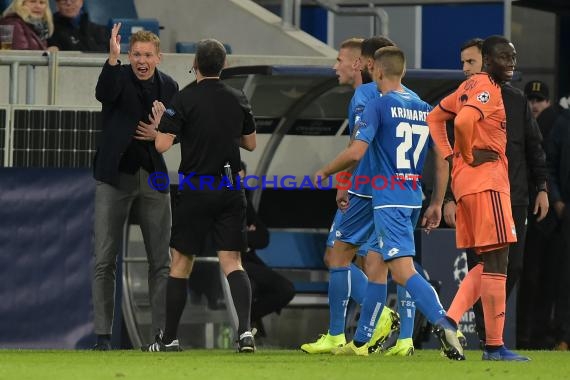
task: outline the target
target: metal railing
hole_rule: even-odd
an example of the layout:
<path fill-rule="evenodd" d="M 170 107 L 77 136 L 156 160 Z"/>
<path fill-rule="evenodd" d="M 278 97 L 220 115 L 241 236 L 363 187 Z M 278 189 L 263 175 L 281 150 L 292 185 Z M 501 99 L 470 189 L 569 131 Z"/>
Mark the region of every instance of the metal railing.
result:
<path fill-rule="evenodd" d="M 387 12 L 383 9 L 372 4 L 368 6 L 340 6 L 336 0 L 313 0 L 320 6 L 337 15 L 344 16 L 373 16 L 375 21 L 373 35 L 381 34 L 388 37 L 389 29 L 389 17 Z M 301 0 L 282 0 L 281 9 L 282 24 L 284 28 L 292 28 L 290 27 L 300 28 L 301 22 Z"/>
<path fill-rule="evenodd" d="M 281 9 L 282 20 L 282 24 L 284 28 L 292 28 L 290 27 L 300 28 L 301 22 L 301 0 L 282 0 Z"/>
<path fill-rule="evenodd" d="M 386 36 L 389 34 L 389 17 L 387 12 L 379 6 L 385 5 L 392 6 L 413 6 L 439 4 L 451 4 L 484 3 L 488 0 L 409 0 L 397 1 L 393 0 L 375 1 L 356 0 L 352 1 L 324 0 L 314 0 L 314 2 L 337 15 L 346 16 L 371 16 L 375 18 L 374 31 L 374 35 L 379 34 Z M 302 0 L 282 0 L 281 11 L 283 27 L 287 28 L 292 26 L 300 29 L 301 22 L 300 20 Z M 497 3 L 503 2 L 504 12 L 504 29 L 503 34 L 510 39 L 511 35 L 512 13 L 512 4 L 513 0 L 496 0 Z M 361 3 L 368 3 L 368 6 L 362 6 Z"/>
<path fill-rule="evenodd" d="M 48 66 L 48 83 L 47 85 L 48 97 L 47 101 L 48 105 L 54 105 L 56 100 L 57 90 L 57 83 L 59 68 L 64 66 L 71 67 L 102 67 L 107 58 L 88 54 L 80 56 L 62 56 L 57 52 L 29 51 L 3 51 L 0 55 L 0 65 L 9 65 L 10 69 L 9 80 L 9 103 L 14 104 L 18 103 L 19 95 L 19 69 L 21 65 L 26 65 L 26 104 L 33 104 L 35 101 L 35 87 L 36 77 L 35 66 Z"/>
<path fill-rule="evenodd" d="M 389 33 L 389 17 L 387 12 L 383 8 L 377 7 L 372 4 L 369 6 L 349 6 L 351 7 L 339 6 L 338 1 L 330 0 L 315 0 L 316 3 L 326 9 L 340 16 L 372 16 L 375 20 L 373 34 L 374 35 L 380 34 L 387 37 Z"/>

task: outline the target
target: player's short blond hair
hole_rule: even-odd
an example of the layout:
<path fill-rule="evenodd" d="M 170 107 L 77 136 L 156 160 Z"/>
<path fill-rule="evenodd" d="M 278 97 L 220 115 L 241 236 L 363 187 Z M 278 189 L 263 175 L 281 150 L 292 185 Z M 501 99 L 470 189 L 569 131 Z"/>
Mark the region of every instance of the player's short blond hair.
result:
<path fill-rule="evenodd" d="M 362 44 L 364 40 L 363 38 L 351 38 L 344 40 L 340 45 L 340 49 L 355 49 L 360 51 Z"/>

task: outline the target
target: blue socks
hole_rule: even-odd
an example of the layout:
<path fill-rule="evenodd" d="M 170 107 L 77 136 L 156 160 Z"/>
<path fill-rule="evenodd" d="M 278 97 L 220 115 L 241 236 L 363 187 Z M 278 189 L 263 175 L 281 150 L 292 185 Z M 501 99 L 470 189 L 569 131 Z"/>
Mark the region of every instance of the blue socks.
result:
<path fill-rule="evenodd" d="M 344 334 L 345 328 L 346 309 L 350 295 L 351 287 L 351 278 L 348 267 L 329 268 L 329 286 L 328 290 L 329 304 L 329 335 L 335 335 Z"/>
<path fill-rule="evenodd" d="M 416 274 L 409 278 L 405 285 L 407 291 L 415 301 L 417 307 L 426 317 L 430 323 L 435 324 L 437 321 L 446 316 L 445 310 L 443 308 L 434 289 L 423 277 L 416 273 Z"/>
<path fill-rule="evenodd" d="M 400 317 L 400 328 L 399 339 L 403 339 L 412 338 L 414 326 L 414 322 L 416 307 L 414 301 L 404 287 L 397 285 L 398 307 L 398 313 Z"/>
<path fill-rule="evenodd" d="M 362 304 L 360 316 L 357 329 L 354 337 L 354 341 L 364 343 L 370 341 L 375 327 L 380 317 L 382 310 L 385 305 L 387 294 L 387 285 L 378 283 L 368 282 L 364 304 Z"/>
<path fill-rule="evenodd" d="M 351 288 L 350 296 L 354 301 L 360 305 L 364 302 L 364 298 L 366 294 L 366 290 L 368 285 L 368 279 L 364 272 L 357 266 L 353 263 L 351 263 L 349 269 L 350 270 Z"/>

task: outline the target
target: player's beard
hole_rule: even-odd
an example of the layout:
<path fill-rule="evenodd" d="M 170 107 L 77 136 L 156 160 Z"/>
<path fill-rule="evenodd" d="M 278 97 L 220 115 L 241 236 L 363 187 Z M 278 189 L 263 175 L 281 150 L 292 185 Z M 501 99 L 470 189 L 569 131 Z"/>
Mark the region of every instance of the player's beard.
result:
<path fill-rule="evenodd" d="M 372 78 L 368 71 L 366 70 L 361 70 L 362 83 L 364 84 L 372 82 Z"/>

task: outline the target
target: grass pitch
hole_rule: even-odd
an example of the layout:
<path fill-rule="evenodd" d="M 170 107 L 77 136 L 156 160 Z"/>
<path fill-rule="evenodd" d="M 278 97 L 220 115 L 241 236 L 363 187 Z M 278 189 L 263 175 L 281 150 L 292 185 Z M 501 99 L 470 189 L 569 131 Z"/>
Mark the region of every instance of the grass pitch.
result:
<path fill-rule="evenodd" d="M 261 350 L 254 354 L 237 354 L 228 350 L 190 350 L 179 353 L 147 353 L 132 351 L 95 352 L 89 351 L 62 351 L 0 350 L 0 379 L 20 380 L 27 379 L 39 380 L 44 379 L 66 380 L 77 379 L 145 379 L 151 380 L 198 379 L 266 379 L 275 380 L 279 379 L 296 380 L 306 379 L 347 380 L 356 379 L 387 378 L 397 380 L 412 379 L 416 380 L 477 379 L 570 379 L 570 352 L 524 351 L 533 361 L 524 363 L 510 362 L 481 362 L 481 351 L 466 351 L 467 361 L 455 362 L 441 357 L 438 350 L 417 350 L 414 357 L 387 357 L 378 354 L 367 357 L 334 357 L 330 355 L 310 355 L 297 351 L 275 350 Z"/>

